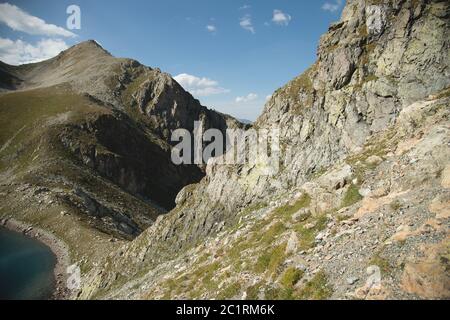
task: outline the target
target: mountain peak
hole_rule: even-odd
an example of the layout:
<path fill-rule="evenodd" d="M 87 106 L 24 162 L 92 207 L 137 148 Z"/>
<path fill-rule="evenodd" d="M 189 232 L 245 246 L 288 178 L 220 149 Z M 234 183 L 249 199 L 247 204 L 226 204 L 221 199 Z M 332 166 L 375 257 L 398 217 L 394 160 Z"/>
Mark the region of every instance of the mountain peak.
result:
<path fill-rule="evenodd" d="M 74 46 L 89 47 L 99 48 L 106 51 L 102 46 L 100 43 L 93 39 L 89 39 L 91 40 L 88 40 L 81 42 Z"/>
<path fill-rule="evenodd" d="M 60 55 L 64 55 L 65 54 L 75 52 L 73 53 L 79 54 L 83 52 L 87 52 L 93 54 L 100 54 L 105 55 L 112 56 L 111 53 L 102 47 L 98 41 L 90 39 L 92 40 L 83 41 L 69 48 L 61 53 Z"/>

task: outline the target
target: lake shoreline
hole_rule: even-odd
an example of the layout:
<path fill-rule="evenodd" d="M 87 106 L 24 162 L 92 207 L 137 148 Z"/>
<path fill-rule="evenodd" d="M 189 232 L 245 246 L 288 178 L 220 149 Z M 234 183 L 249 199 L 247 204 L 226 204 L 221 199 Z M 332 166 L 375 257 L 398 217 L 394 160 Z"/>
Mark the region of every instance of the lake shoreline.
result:
<path fill-rule="evenodd" d="M 72 293 L 66 286 L 68 276 L 66 271 L 68 266 L 70 266 L 70 258 L 68 246 L 65 243 L 50 232 L 23 222 L 21 222 L 12 218 L 7 218 L 1 221 L 0 220 L 0 225 L 12 231 L 17 232 L 34 239 L 46 245 L 53 253 L 56 257 L 56 264 L 54 268 L 55 288 L 50 300 L 67 300 L 71 299 Z"/>

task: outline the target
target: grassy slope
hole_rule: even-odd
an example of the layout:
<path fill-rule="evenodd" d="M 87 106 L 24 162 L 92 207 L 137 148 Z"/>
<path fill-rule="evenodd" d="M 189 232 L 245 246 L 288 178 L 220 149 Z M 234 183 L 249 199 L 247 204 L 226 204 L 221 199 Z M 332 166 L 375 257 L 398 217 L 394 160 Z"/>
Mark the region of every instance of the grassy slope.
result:
<path fill-rule="evenodd" d="M 95 105 L 86 98 L 72 93 L 68 88 L 60 87 L 52 87 L 50 88 L 4 94 L 0 96 L 0 143 L 3 147 L 0 150 L 0 169 L 4 169 L 13 167 L 17 169 L 13 173 L 19 173 L 28 165 L 32 164 L 31 156 L 36 154 L 39 150 L 39 141 L 47 142 L 53 132 L 51 132 L 55 125 L 65 123 L 74 123 L 79 122 L 87 117 L 109 112 L 107 109 Z M 48 158 L 56 154 L 46 154 Z"/>
<path fill-rule="evenodd" d="M 23 185 L 42 186 L 62 192 L 70 192 L 77 184 L 88 190 L 98 193 L 105 199 L 112 202 L 122 202 L 131 209 L 135 207 L 152 215 L 152 207 L 127 193 L 82 165 L 75 157 L 64 148 L 59 139 L 62 128 L 68 125 L 79 125 L 104 114 L 110 114 L 110 110 L 94 103 L 86 97 L 74 93 L 67 87 L 59 86 L 49 88 L 9 93 L 0 95 L 0 171 L 2 199 L 0 206 L 0 217 L 11 217 L 51 231 L 58 237 L 67 243 L 71 249 L 71 254 L 74 261 L 86 260 L 93 264 L 123 241 L 113 243 L 108 240 L 112 237 L 100 228 L 93 228 L 95 223 L 86 218 L 79 210 L 60 201 L 46 201 L 39 203 L 27 190 L 17 189 Z M 92 265 L 82 262 L 83 269 L 88 269 Z M 69 214 L 64 216 L 59 213 L 66 210 Z M 160 213 L 155 211 L 154 216 Z"/>

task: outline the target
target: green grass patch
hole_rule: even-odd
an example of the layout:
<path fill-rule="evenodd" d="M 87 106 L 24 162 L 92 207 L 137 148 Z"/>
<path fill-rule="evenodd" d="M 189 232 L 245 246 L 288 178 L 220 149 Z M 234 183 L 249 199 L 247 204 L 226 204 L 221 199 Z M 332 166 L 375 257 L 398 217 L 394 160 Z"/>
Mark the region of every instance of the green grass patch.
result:
<path fill-rule="evenodd" d="M 390 274 L 391 273 L 393 269 L 391 264 L 385 258 L 381 257 L 380 253 L 375 253 L 372 257 L 369 262 L 369 265 L 375 265 L 379 267 L 382 272 L 386 274 Z"/>
<path fill-rule="evenodd" d="M 255 283 L 257 284 L 248 287 L 246 291 L 247 295 L 246 299 L 249 300 L 258 300 L 260 291 L 262 286 L 262 282 Z"/>
<path fill-rule="evenodd" d="M 263 202 L 261 202 L 247 207 L 238 213 L 237 217 L 244 217 L 256 211 L 262 210 L 263 209 L 267 207 L 267 203 Z M 228 230 L 232 233 L 233 233 L 240 229 L 245 223 L 244 221 L 239 222 L 241 223 L 237 222 Z"/>
<path fill-rule="evenodd" d="M 302 108 L 307 107 L 312 105 L 314 97 L 314 89 L 312 79 L 313 74 L 317 68 L 317 64 L 314 64 L 302 74 L 291 81 L 285 87 L 281 89 L 287 95 L 293 99 L 296 103 L 294 107 L 297 112 L 300 113 Z M 306 101 L 301 101 L 304 103 L 300 103 L 300 99 L 299 94 L 302 90 L 304 92 L 308 95 Z"/>
<path fill-rule="evenodd" d="M 242 260 L 240 259 L 243 253 L 244 253 L 249 249 L 255 246 L 255 243 L 251 243 L 253 242 L 248 240 L 244 240 L 237 243 L 235 243 L 229 250 L 225 252 L 225 256 L 232 260 L 233 261 L 240 260 L 238 261 Z"/>
<path fill-rule="evenodd" d="M 332 288 L 328 284 L 328 279 L 326 274 L 321 271 L 316 274 L 310 281 L 306 283 L 304 287 L 296 294 L 296 298 L 300 300 L 325 300 L 331 297 L 333 292 Z"/>
<path fill-rule="evenodd" d="M 283 287 L 288 288 L 292 288 L 303 276 L 304 272 L 294 267 L 289 267 L 289 268 L 285 270 L 280 279 L 280 283 Z"/>
<path fill-rule="evenodd" d="M 259 274 L 264 273 L 269 277 L 276 273 L 281 264 L 283 263 L 286 257 L 285 253 L 286 249 L 286 243 L 277 246 L 273 248 L 268 249 L 261 254 L 258 258 L 254 267 L 254 271 Z"/>
<path fill-rule="evenodd" d="M 296 225 L 294 228 L 297 233 L 298 233 L 299 237 L 299 249 L 303 250 L 307 250 L 315 246 L 315 238 L 317 234 L 321 231 L 325 229 L 328 221 L 326 214 L 321 214 L 321 215 L 313 217 L 308 218 L 306 221 Z M 311 228 L 306 228 L 307 225 L 312 223 L 315 226 Z"/>
<path fill-rule="evenodd" d="M 362 89 L 363 85 L 370 82 L 377 81 L 379 78 L 375 75 L 371 74 L 371 75 L 366 76 L 362 81 L 354 85 L 354 90 L 358 90 L 358 91 Z"/>
<path fill-rule="evenodd" d="M 397 199 L 390 203 L 390 205 L 389 205 L 391 209 L 395 211 L 399 210 L 402 206 L 402 202 L 401 201 Z"/>
<path fill-rule="evenodd" d="M 326 173 L 327 171 L 328 170 L 324 167 L 321 167 L 310 175 L 310 180 L 314 180 L 320 177 Z"/>
<path fill-rule="evenodd" d="M 213 263 L 205 266 L 198 269 L 196 273 L 196 274 L 201 280 L 203 284 L 206 288 L 209 288 L 214 287 L 214 283 L 213 278 L 215 274 L 220 267 L 220 263 L 216 262 Z"/>
<path fill-rule="evenodd" d="M 267 286 L 264 291 L 265 293 L 265 299 L 268 300 L 279 300 L 282 293 L 280 288 L 278 287 L 271 286 Z"/>
<path fill-rule="evenodd" d="M 360 37 L 364 37 L 364 38 L 368 36 L 367 27 L 367 25 L 365 24 L 363 24 L 359 27 L 358 32 L 358 33 Z"/>
<path fill-rule="evenodd" d="M 359 192 L 359 190 L 357 186 L 353 184 L 351 184 L 347 190 L 342 201 L 341 206 L 343 208 L 349 207 L 350 206 L 358 202 L 363 199 L 363 198 Z"/>
<path fill-rule="evenodd" d="M 304 193 L 294 204 L 290 205 L 289 204 L 285 206 L 277 208 L 275 211 L 275 215 L 280 215 L 287 219 L 291 219 L 292 215 L 299 211 L 300 209 L 305 208 L 309 206 L 311 202 L 311 198 L 308 194 Z"/>
<path fill-rule="evenodd" d="M 261 202 L 250 206 L 246 208 L 240 212 L 239 216 L 244 216 L 249 214 L 253 212 L 261 210 L 267 207 L 267 203 L 265 202 Z"/>
<path fill-rule="evenodd" d="M 281 234 L 287 229 L 283 222 L 279 221 L 270 227 L 267 231 L 263 232 L 260 242 L 261 244 L 266 245 L 270 244 L 271 243 Z"/>
<path fill-rule="evenodd" d="M 236 282 L 229 285 L 219 293 L 218 298 L 220 300 L 225 300 L 230 299 L 236 297 L 239 293 L 241 289 L 241 284 L 237 282 Z"/>
<path fill-rule="evenodd" d="M 0 95 L 0 145 L 4 146 L 0 152 L 0 169 L 16 167 L 16 172 L 23 171 L 39 154 L 39 162 L 43 164 L 43 158 L 49 158 L 50 154 L 54 156 L 58 147 L 55 143 L 59 131 L 55 130 L 55 126 L 62 124 L 69 124 L 78 123 L 86 119 L 111 112 L 106 109 L 97 105 L 86 97 L 77 94 L 62 86 L 15 92 Z"/>

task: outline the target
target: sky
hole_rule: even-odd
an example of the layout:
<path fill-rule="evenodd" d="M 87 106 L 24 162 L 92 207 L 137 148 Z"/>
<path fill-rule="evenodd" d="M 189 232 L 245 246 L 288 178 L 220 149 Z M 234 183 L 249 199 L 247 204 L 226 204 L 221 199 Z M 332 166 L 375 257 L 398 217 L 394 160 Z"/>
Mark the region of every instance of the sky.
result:
<path fill-rule="evenodd" d="M 0 1 L 0 61 L 15 65 L 48 59 L 74 44 L 93 38 L 114 56 L 132 58 L 146 65 L 169 73 L 187 90 L 200 100 L 203 105 L 242 119 L 254 120 L 261 114 L 264 104 L 273 92 L 308 68 L 316 60 L 316 50 L 320 36 L 327 31 L 329 25 L 339 19 L 344 4 L 344 0 L 255 0 L 251 1 L 225 0 L 130 0 L 126 1 L 112 0 L 12 0 L 5 2 Z M 76 5 L 80 11 L 79 20 L 77 13 L 70 5 Z"/>

